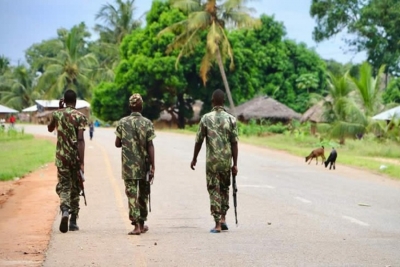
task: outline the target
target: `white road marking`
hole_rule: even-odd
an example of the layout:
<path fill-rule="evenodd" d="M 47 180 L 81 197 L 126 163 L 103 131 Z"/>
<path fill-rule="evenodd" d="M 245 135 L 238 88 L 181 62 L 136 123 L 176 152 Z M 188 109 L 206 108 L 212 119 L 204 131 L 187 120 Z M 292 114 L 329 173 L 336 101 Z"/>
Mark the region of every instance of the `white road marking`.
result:
<path fill-rule="evenodd" d="M 366 223 L 354 218 L 347 216 L 342 216 L 342 218 L 343 218 L 350 221 L 350 222 L 361 225 L 362 226 L 368 226 L 370 225 Z"/>
<path fill-rule="evenodd" d="M 276 187 L 268 185 L 237 185 L 240 187 L 247 187 L 258 188 L 262 188 L 275 189 Z"/>
<path fill-rule="evenodd" d="M 312 202 L 312 201 L 299 197 L 295 197 L 295 199 L 300 201 L 304 203 L 311 204 Z"/>

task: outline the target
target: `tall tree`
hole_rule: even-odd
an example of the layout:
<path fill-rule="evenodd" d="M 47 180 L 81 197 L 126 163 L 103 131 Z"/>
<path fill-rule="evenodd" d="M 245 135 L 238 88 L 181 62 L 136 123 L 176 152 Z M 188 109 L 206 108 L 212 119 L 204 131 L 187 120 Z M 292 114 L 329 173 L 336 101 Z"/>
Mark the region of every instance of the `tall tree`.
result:
<path fill-rule="evenodd" d="M 10 71 L 5 74 L 0 81 L 0 85 L 1 91 L 0 90 L 1 102 L 18 110 L 22 110 L 22 109 L 27 107 L 33 105 L 34 101 L 40 97 L 40 93 L 35 89 L 35 77 L 33 73 L 29 71 L 26 67 L 22 66 L 17 66 Z"/>
<path fill-rule="evenodd" d="M 161 35 L 167 32 L 179 33 L 179 35 L 174 39 L 169 48 L 169 52 L 175 49 L 181 49 L 176 61 L 178 62 L 182 56 L 191 54 L 199 43 L 206 42 L 206 50 L 200 66 L 200 75 L 204 84 L 207 82 L 207 75 L 215 61 L 218 65 L 232 111 L 234 113 L 234 104 L 224 68 L 224 60 L 227 56 L 232 64 L 230 64 L 233 69 L 233 54 L 231 46 L 226 33 L 226 26 L 232 27 L 243 28 L 247 27 L 250 28 L 259 24 L 259 20 L 255 19 L 250 15 L 253 10 L 244 6 L 247 0 L 226 0 L 219 4 L 214 0 L 170 0 L 172 6 L 181 10 L 188 14 L 187 18 L 164 29 L 160 34 Z"/>
<path fill-rule="evenodd" d="M 65 88 L 68 87 L 74 88 L 77 92 L 78 96 L 83 99 L 91 99 L 91 90 L 93 85 L 92 81 L 96 70 L 97 70 L 98 62 L 94 54 L 88 53 L 85 47 L 86 43 L 85 42 L 83 33 L 79 27 L 75 27 L 63 35 L 63 41 L 59 40 L 58 43 L 60 49 L 56 57 L 47 57 L 43 59 L 44 65 L 44 72 L 39 80 L 38 88 L 44 91 L 48 97 L 54 97 L 59 98 Z"/>
<path fill-rule="evenodd" d="M 178 126 L 183 128 L 185 124 L 185 119 L 192 115 L 189 94 L 191 83 L 199 83 L 195 69 L 196 65 L 194 60 L 185 59 L 179 67 L 175 68 L 178 51 L 167 54 L 166 50 L 168 45 L 176 35 L 168 34 L 158 38 L 157 34 L 166 27 L 185 18 L 184 14 L 176 8 L 172 9 L 169 3 L 165 1 L 153 1 L 151 9 L 147 14 L 145 27 L 134 31 L 125 38 L 120 46 L 121 56 L 121 61 L 116 70 L 115 82 L 111 84 L 102 84 L 95 89 L 92 105 L 96 114 L 106 120 L 117 120 L 123 115 L 130 114 L 126 100 L 132 92 L 140 93 L 144 99 L 145 103 L 143 114 L 150 119 L 157 119 L 161 111 L 166 110 L 174 117 L 179 117 Z M 110 95 L 128 96 L 110 101 Z"/>
<path fill-rule="evenodd" d="M 324 0 L 312 0 L 310 12 L 312 17 L 316 19 L 317 25 L 314 30 L 313 37 L 318 42 L 328 39 L 333 36 L 344 31 L 348 32 L 346 42 L 355 52 L 365 51 L 368 57 L 368 61 L 372 63 L 375 70 L 386 63 L 388 72 L 396 75 L 400 75 L 399 57 L 400 57 L 400 2 L 397 0 L 332 0 L 328 1 Z"/>
<path fill-rule="evenodd" d="M 102 42 L 114 44 L 120 44 L 125 36 L 130 33 L 135 29 L 140 28 L 140 21 L 135 19 L 134 14 L 135 8 L 134 4 L 135 0 L 115 0 L 115 5 L 110 4 L 108 3 L 102 6 L 100 10 L 96 15 L 96 20 L 102 20 L 106 25 L 96 24 L 95 29 L 100 35 L 100 39 Z"/>

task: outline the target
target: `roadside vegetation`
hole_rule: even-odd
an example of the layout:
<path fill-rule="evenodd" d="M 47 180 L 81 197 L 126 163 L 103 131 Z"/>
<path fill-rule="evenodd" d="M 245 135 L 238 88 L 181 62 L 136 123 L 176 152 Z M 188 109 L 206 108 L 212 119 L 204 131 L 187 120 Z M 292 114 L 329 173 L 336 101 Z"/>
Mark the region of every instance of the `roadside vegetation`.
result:
<path fill-rule="evenodd" d="M 10 128 L 8 129 L 0 128 L 0 145 L 1 149 L 0 156 L 0 181 L 4 181 L 22 177 L 28 173 L 39 168 L 45 164 L 53 161 L 54 157 L 55 145 L 51 142 L 47 140 L 35 139 L 33 135 L 27 134 L 22 130 L 20 131 Z"/>
<path fill-rule="evenodd" d="M 305 158 L 313 149 L 321 146 L 325 146 L 325 156 L 328 157 L 332 147 L 335 147 L 338 153 L 338 158 L 337 163 L 349 166 L 356 167 L 377 173 L 386 175 L 395 179 L 400 179 L 400 144 L 394 140 L 378 138 L 371 134 L 367 134 L 361 139 L 348 139 L 345 144 L 340 145 L 338 141 L 329 137 L 329 130 L 331 126 L 327 124 L 320 124 L 317 128 L 318 133 L 314 136 L 310 134 L 310 123 L 301 124 L 297 123 L 290 125 L 262 123 L 260 124 L 252 120 L 247 124 L 239 123 L 238 126 L 240 142 L 285 151 L 291 154 L 298 156 L 300 161 L 305 163 Z M 197 130 L 197 124 L 182 130 L 170 130 L 173 132 L 194 135 Z"/>

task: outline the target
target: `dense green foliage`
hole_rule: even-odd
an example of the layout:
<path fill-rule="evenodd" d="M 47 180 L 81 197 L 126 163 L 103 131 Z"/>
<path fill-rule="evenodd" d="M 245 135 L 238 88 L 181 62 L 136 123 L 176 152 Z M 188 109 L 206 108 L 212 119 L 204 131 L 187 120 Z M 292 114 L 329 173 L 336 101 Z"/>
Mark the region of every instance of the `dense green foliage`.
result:
<path fill-rule="evenodd" d="M 203 85 L 198 74 L 204 46 L 200 45 L 193 51 L 191 57 L 184 57 L 176 69 L 174 66 L 179 52 L 166 53 L 168 45 L 175 36 L 174 32 L 158 36 L 159 31 L 165 27 L 183 19 L 185 15 L 176 9 L 171 8 L 167 2 L 155 1 L 147 16 L 146 27 L 136 30 L 125 38 L 121 46 L 121 62 L 116 72 L 115 87 L 128 92 L 138 92 L 144 95 L 146 101 L 151 109 L 145 109 L 144 113 L 151 118 L 156 118 L 160 110 L 165 110 L 175 106 L 187 118 L 190 114 L 186 107 L 191 98 L 205 101 L 203 112 L 208 112 L 211 104 L 209 100 L 214 89 L 219 88 L 225 88 L 218 69 L 210 69 L 207 85 Z M 227 72 L 228 81 L 232 89 L 233 98 L 237 105 L 261 94 L 266 94 L 302 113 L 308 108 L 310 92 L 322 92 L 326 85 L 325 70 L 325 64 L 314 51 L 310 50 L 303 44 L 297 44 L 293 41 L 285 39 L 285 30 L 282 24 L 275 21 L 273 17 L 262 15 L 261 20 L 261 27 L 254 30 L 236 30 L 226 33 L 233 48 L 235 67 L 232 71 Z M 296 79 L 303 74 L 310 74 L 315 75 L 316 85 L 306 90 L 298 88 Z M 185 103 L 184 107 L 180 108 L 179 103 Z M 178 100 L 185 97 L 188 101 Z M 101 117 L 102 113 L 96 113 Z"/>
<path fill-rule="evenodd" d="M 345 1 L 341 0 L 334 0 L 330 1 L 320 0 L 312 0 L 310 12 L 312 17 L 316 19 L 317 25 L 314 30 L 314 38 L 317 42 L 325 40 L 343 31 L 347 31 L 347 42 L 350 47 L 356 51 L 365 51 L 368 57 L 368 61 L 377 69 L 384 64 L 388 66 L 388 73 L 396 75 L 400 74 L 399 64 L 400 52 L 400 2 L 396 0 L 349 0 Z"/>

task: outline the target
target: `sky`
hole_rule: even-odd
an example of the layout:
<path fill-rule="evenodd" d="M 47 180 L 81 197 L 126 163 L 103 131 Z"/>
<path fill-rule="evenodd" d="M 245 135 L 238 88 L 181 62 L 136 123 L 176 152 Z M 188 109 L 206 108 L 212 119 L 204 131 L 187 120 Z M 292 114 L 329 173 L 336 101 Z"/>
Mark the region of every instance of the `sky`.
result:
<path fill-rule="evenodd" d="M 51 38 L 56 37 L 57 29 L 62 27 L 68 29 L 77 24 L 84 22 L 91 31 L 96 23 L 95 19 L 95 15 L 104 4 L 115 2 L 112 0 L 0 0 L 0 54 L 8 57 L 13 65 L 25 62 L 24 51 L 33 44 Z M 301 42 L 307 43 L 308 47 L 313 48 L 325 59 L 334 59 L 345 64 L 350 61 L 358 63 L 365 59 L 365 53 L 354 54 L 353 52 L 345 52 L 349 50 L 342 40 L 343 35 L 334 37 L 327 41 L 317 44 L 312 39 L 312 32 L 316 22 L 310 17 L 309 12 L 311 0 L 256 0 L 249 4 L 257 10 L 256 16 L 263 14 L 274 15 L 276 20 L 283 22 L 286 28 L 288 38 Z M 137 18 L 141 16 L 149 10 L 151 5 L 152 0 L 135 0 L 136 10 L 135 14 Z M 93 34 L 93 39 L 97 36 Z"/>

